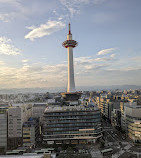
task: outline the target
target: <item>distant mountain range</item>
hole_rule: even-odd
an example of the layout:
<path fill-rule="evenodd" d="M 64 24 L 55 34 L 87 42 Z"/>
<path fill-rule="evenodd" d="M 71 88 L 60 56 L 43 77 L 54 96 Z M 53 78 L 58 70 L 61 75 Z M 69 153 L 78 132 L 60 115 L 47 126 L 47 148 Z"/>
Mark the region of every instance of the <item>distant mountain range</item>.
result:
<path fill-rule="evenodd" d="M 54 92 L 62 92 L 66 91 L 66 88 L 60 87 L 50 87 L 48 88 L 21 88 L 5 89 L 0 89 L 0 94 L 11 94 L 26 93 L 39 93 Z M 133 89 L 133 90 L 137 89 L 141 89 L 141 86 L 133 85 L 114 85 L 110 86 L 84 86 L 76 87 L 77 91 L 91 91 L 106 90 L 113 90 L 117 89 L 122 90 L 126 90 Z"/>

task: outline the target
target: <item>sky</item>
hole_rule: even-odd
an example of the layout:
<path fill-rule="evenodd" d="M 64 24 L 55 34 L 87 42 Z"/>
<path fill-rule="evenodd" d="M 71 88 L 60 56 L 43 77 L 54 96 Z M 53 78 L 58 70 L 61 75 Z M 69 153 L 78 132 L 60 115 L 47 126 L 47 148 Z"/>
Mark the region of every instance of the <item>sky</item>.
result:
<path fill-rule="evenodd" d="M 68 23 L 71 22 L 71 30 L 73 37 L 79 44 L 73 51 L 74 55 L 74 62 L 75 80 L 76 86 L 85 86 L 130 85 L 141 85 L 141 8 L 141 0 L 29 0 L 0 0 L 0 88 L 33 88 L 38 87 L 42 88 L 49 87 L 67 87 L 67 50 L 62 46 L 62 42 L 65 41 L 68 33 Z"/>

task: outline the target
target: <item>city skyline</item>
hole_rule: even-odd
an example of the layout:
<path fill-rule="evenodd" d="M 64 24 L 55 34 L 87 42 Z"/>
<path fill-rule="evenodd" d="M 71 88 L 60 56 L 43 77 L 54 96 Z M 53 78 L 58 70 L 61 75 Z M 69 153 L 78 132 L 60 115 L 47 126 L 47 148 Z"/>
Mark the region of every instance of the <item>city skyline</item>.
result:
<path fill-rule="evenodd" d="M 79 45 L 74 52 L 74 70 L 76 86 L 117 85 L 131 84 L 132 85 L 140 85 L 141 69 L 141 46 L 140 48 L 141 32 L 140 30 L 141 24 L 139 20 L 141 13 L 140 6 L 141 2 L 138 0 L 134 1 L 130 0 L 121 1 L 123 0 L 61 0 L 46 1 L 44 0 L 39 1 L 35 0 L 28 1 L 14 0 L 0 0 L 0 22 L 1 26 L 0 35 L 0 88 L 23 88 L 46 87 L 67 87 L 67 51 L 60 46 L 65 39 L 68 32 L 68 24 L 70 21 L 73 35 L 73 39 L 78 41 Z"/>

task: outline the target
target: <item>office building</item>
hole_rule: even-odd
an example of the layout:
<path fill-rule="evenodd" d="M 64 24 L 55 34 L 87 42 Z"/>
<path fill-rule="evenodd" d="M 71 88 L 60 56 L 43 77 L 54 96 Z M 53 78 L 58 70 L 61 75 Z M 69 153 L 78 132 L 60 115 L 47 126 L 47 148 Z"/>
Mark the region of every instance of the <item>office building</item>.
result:
<path fill-rule="evenodd" d="M 32 115 L 34 118 L 39 118 L 40 123 L 43 124 L 43 115 L 45 110 L 47 106 L 47 103 L 36 103 L 34 104 L 33 105 L 33 109 L 32 112 L 33 110 Z"/>
<path fill-rule="evenodd" d="M 22 146 L 22 128 L 23 122 L 27 121 L 32 115 L 32 105 L 30 104 L 24 104 L 20 106 L 13 106 L 8 109 L 8 147 L 9 149 L 13 149 L 19 146 Z"/>
<path fill-rule="evenodd" d="M 32 118 L 32 117 L 28 119 L 28 121 L 23 123 L 23 146 L 28 147 L 32 147 L 33 145 L 35 148 L 39 137 L 40 132 L 39 129 L 39 119 L 37 118 Z"/>
<path fill-rule="evenodd" d="M 141 105 L 137 105 L 137 103 L 125 103 L 124 106 L 124 116 L 122 114 L 122 117 L 124 117 L 125 126 L 125 129 L 128 136 L 135 142 L 141 142 Z"/>
<path fill-rule="evenodd" d="M 7 108 L 3 107 L 0 107 L 0 153 L 4 152 L 7 148 L 7 131 L 8 133 L 7 124 L 7 118 L 8 120 L 7 115 Z"/>

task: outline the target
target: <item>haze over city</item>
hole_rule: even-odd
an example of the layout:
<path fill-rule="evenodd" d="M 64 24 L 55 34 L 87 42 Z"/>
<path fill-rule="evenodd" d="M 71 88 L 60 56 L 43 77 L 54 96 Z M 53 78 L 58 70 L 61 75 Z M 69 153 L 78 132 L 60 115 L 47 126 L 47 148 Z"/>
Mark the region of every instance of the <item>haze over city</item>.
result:
<path fill-rule="evenodd" d="M 46 87 L 67 87 L 67 50 L 62 47 L 62 43 L 65 39 L 68 32 L 68 23 L 71 22 L 71 28 L 74 40 L 78 41 L 79 45 L 74 50 L 74 61 L 75 81 L 77 86 L 95 86 L 100 85 L 104 86 L 109 85 L 122 85 L 126 84 L 131 85 L 140 85 L 141 71 L 141 47 L 140 43 L 141 39 L 141 21 L 140 23 L 141 12 L 140 8 L 141 2 L 140 0 L 73 0 L 39 0 L 24 0 L 0 0 L 0 23 L 1 27 L 0 32 L 0 88 L 23 88 Z"/>

